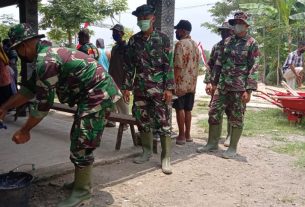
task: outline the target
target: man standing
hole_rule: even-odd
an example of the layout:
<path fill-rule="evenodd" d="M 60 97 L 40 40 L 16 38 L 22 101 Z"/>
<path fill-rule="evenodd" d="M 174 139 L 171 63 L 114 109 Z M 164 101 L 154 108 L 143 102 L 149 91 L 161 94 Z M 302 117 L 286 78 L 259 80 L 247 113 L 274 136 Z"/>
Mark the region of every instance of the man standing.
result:
<path fill-rule="evenodd" d="M 191 112 L 194 104 L 194 99 L 199 68 L 199 60 L 200 54 L 196 42 L 191 39 L 190 33 L 192 29 L 191 23 L 187 20 L 180 20 L 178 24 L 173 28 L 176 29 L 176 39 L 179 40 L 175 45 L 174 58 L 174 65 L 175 87 L 175 94 L 179 97 L 173 102 L 173 107 L 176 111 L 177 122 L 179 130 L 179 134 L 176 140 L 176 144 L 182 145 L 186 142 L 192 142 L 192 139 L 190 135 L 191 122 L 192 116 Z"/>
<path fill-rule="evenodd" d="M 80 30 L 78 34 L 79 47 L 77 49 L 82 52 L 88 55 L 98 61 L 99 59 L 99 53 L 97 47 L 90 43 L 90 37 L 89 30 L 85 28 L 84 28 Z M 107 69 L 104 68 L 106 71 L 108 68 Z"/>
<path fill-rule="evenodd" d="M 77 109 L 71 131 L 70 136 L 71 141 L 70 150 L 70 158 L 75 167 L 75 176 L 74 181 L 71 185 L 72 191 L 71 196 L 59 204 L 60 207 L 75 206 L 91 198 L 91 188 L 92 166 L 94 159 L 93 152 L 100 144 L 100 136 L 104 128 L 104 122 L 105 112 L 108 108 L 112 108 L 114 102 L 120 98 L 120 94 L 113 80 L 95 60 L 86 54 L 73 49 L 61 47 L 55 48 L 41 44 L 40 39 L 45 35 L 37 35 L 28 24 L 18 24 L 10 29 L 9 36 L 18 55 L 23 61 L 35 63 L 35 69 L 31 77 L 22 87 L 17 94 L 0 107 L 0 119 L 3 120 L 8 110 L 26 103 L 35 96 L 36 102 L 26 123 L 13 136 L 13 141 L 18 144 L 23 144 L 30 140 L 30 130 L 40 123 L 48 113 L 54 101 L 55 91 L 60 103 L 66 103 L 71 107 L 77 104 Z"/>
<path fill-rule="evenodd" d="M 164 174 L 172 174 L 170 163 L 171 146 L 170 127 L 170 118 L 169 105 L 171 101 L 174 88 L 173 70 L 170 66 L 170 52 L 171 50 L 169 38 L 164 34 L 154 29 L 154 23 L 156 19 L 153 6 L 147 5 L 142 5 L 131 13 L 136 16 L 141 31 L 131 37 L 128 43 L 128 50 L 129 60 L 127 63 L 127 76 L 126 81 L 122 87 L 125 101 L 129 101 L 130 90 L 133 90 L 134 98 L 133 114 L 137 120 L 142 144 L 143 152 L 140 157 L 137 157 L 133 162 L 140 164 L 148 161 L 152 154 L 153 137 L 152 130 L 155 129 L 160 135 L 161 145 L 162 149 L 161 158 L 162 170 Z"/>
<path fill-rule="evenodd" d="M 216 150 L 218 149 L 218 143 L 221 133 L 221 122 L 223 114 L 226 109 L 230 110 L 229 117 L 229 121 L 231 125 L 231 138 L 229 148 L 224 152 L 222 156 L 227 159 L 234 158 L 236 155 L 237 145 L 242 133 L 243 127 L 244 113 L 246 108 L 246 104 L 250 101 L 252 91 L 257 89 L 257 80 L 258 58 L 259 54 L 258 45 L 254 38 L 247 34 L 249 25 L 247 21 L 247 15 L 243 12 L 236 12 L 233 19 L 228 20 L 230 25 L 234 26 L 235 35 L 227 38 L 224 43 L 224 48 L 217 60 L 212 72 L 211 82 L 213 87 L 217 87 L 213 97 L 209 113 L 209 130 L 208 143 L 204 146 L 197 149 L 198 153 L 206 152 Z"/>
<path fill-rule="evenodd" d="M 124 27 L 120 24 L 116 24 L 111 29 L 113 34 L 112 35 L 113 38 L 116 43 L 113 47 L 111 51 L 111 56 L 109 69 L 109 73 L 119 88 L 120 90 L 122 87 L 122 85 L 125 81 L 126 76 L 126 72 L 123 67 L 124 65 L 124 61 L 125 55 L 127 55 L 126 51 L 127 49 L 126 41 L 122 39 L 124 35 Z M 116 103 L 116 110 L 120 113 L 125 114 L 129 114 L 129 106 L 122 98 L 117 102 Z M 127 129 L 127 125 L 125 125 L 123 129 Z"/>
<path fill-rule="evenodd" d="M 211 53 L 210 58 L 208 62 L 208 67 L 206 71 L 204 82 L 206 84 L 206 88 L 205 89 L 207 94 L 212 96 L 211 97 L 211 101 L 212 100 L 216 87 L 213 88 L 211 82 L 211 71 L 214 67 L 217 59 L 221 52 L 224 48 L 224 43 L 225 39 L 233 34 L 233 30 L 231 26 L 230 26 L 228 22 L 224 22 L 221 27 L 218 28 L 219 33 L 220 32 L 222 40 L 215 45 L 213 47 Z M 224 143 L 224 146 L 228 147 L 230 143 L 231 126 L 229 120 L 227 122 L 227 134 L 226 139 Z M 230 109 L 229 111 L 228 107 L 225 111 L 228 119 Z"/>
<path fill-rule="evenodd" d="M 299 88 L 300 87 L 302 86 L 302 75 L 301 73 L 303 69 L 304 62 L 303 58 L 303 54 L 305 50 L 305 42 L 299 42 L 298 45 L 298 49 L 290 53 L 289 54 L 284 64 L 282 69 L 283 71 L 283 76 L 286 80 L 288 85 L 293 89 L 297 88 L 296 87 L 296 82 Z"/>

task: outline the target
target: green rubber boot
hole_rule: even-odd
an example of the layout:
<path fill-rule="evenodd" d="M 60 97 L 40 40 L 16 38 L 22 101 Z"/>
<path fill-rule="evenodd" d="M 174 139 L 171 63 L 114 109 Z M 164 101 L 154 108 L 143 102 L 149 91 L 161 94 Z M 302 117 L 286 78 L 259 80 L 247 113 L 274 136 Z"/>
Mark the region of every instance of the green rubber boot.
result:
<path fill-rule="evenodd" d="M 167 136 L 161 136 L 160 138 L 162 151 L 161 154 L 161 160 L 162 172 L 165 174 L 172 174 L 171 165 L 170 157 L 171 155 L 171 148 L 172 142 L 171 137 Z"/>
<path fill-rule="evenodd" d="M 237 145 L 241 136 L 243 129 L 243 128 L 236 127 L 232 127 L 231 138 L 230 144 L 228 149 L 223 153 L 222 157 L 227 159 L 231 159 L 236 157 Z"/>
<path fill-rule="evenodd" d="M 82 205 L 90 201 L 92 195 L 91 194 L 91 185 L 92 169 L 92 165 L 90 165 L 83 168 L 81 168 L 75 167 L 75 178 L 71 195 L 66 199 L 58 204 L 58 207 L 74 207 Z"/>
<path fill-rule="evenodd" d="M 138 164 L 142 164 L 148 161 L 152 155 L 153 137 L 153 136 L 152 132 L 141 132 L 140 136 L 141 138 L 143 152 L 140 156 L 135 158 L 133 161 L 134 163 Z"/>
<path fill-rule="evenodd" d="M 224 145 L 225 147 L 229 147 L 231 138 L 231 134 L 232 128 L 230 123 L 229 122 L 228 120 L 227 122 L 227 136 L 225 140 Z"/>
<path fill-rule="evenodd" d="M 197 153 L 202 153 L 212 151 L 214 151 L 218 149 L 218 142 L 220 138 L 222 129 L 222 125 L 220 124 L 218 125 L 209 125 L 209 130 L 208 141 L 206 145 L 201 147 L 197 148 Z"/>

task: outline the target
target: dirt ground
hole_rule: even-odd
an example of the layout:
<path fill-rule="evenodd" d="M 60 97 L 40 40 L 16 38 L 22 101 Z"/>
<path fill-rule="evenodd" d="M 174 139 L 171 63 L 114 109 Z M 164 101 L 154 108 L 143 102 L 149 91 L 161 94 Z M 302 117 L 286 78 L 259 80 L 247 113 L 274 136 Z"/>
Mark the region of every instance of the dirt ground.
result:
<path fill-rule="evenodd" d="M 160 169 L 160 154 L 156 155 L 147 163 L 140 165 L 132 163 L 132 157 L 115 163 L 94 168 L 93 189 L 94 196 L 89 206 L 102 207 L 106 206 L 121 207 L 160 207 L 164 206 L 171 207 L 289 207 L 294 206 L 305 207 L 305 169 L 296 167 L 295 164 L 296 158 L 291 156 L 274 152 L 271 147 L 282 143 L 273 140 L 271 136 L 241 137 L 238 150 L 239 156 L 233 160 L 227 160 L 220 157 L 225 148 L 220 142 L 220 150 L 214 153 L 202 154 L 196 154 L 196 148 L 205 143 L 207 136 L 204 129 L 198 127 L 196 122 L 208 114 L 196 114 L 193 119 L 192 130 L 193 143 L 188 143 L 184 146 L 176 146 L 173 140 L 172 165 L 173 175 L 164 175 Z M 63 183 L 74 179 L 72 173 L 51 180 L 34 183 L 30 207 L 52 207 L 67 196 L 70 192 L 62 189 Z M 197 88 L 202 94 L 197 93 L 196 97 L 204 95 L 202 80 L 198 80 Z M 288 140 L 304 140 L 304 137 L 291 135 Z M 177 127 L 174 123 L 174 131 L 177 131 Z"/>
<path fill-rule="evenodd" d="M 161 172 L 159 158 L 160 154 L 154 155 L 150 162 L 141 165 L 133 164 L 131 158 L 108 165 L 94 167 L 94 179 L 93 198 L 89 206 L 101 207 L 105 206 L 126 207 L 157 207 L 161 206 L 174 207 L 200 207 L 204 206 L 211 207 L 244 207 L 248 206 L 263 207 L 305 206 L 305 170 L 294 166 L 295 158 L 273 152 L 269 147 L 279 144 L 268 137 L 242 137 L 239 146 L 239 156 L 234 160 L 228 160 L 221 158 L 221 154 L 225 148 L 220 144 L 220 152 L 204 154 L 197 154 L 195 151 L 197 147 L 206 142 L 206 134 L 194 124 L 192 132 L 195 142 L 188 143 L 184 146 L 176 146 L 173 141 L 172 163 L 173 175 L 165 175 Z M 33 190 L 30 207 L 52 207 L 70 193 L 61 188 L 64 182 L 72 180 L 72 173 L 54 179 L 33 184 Z M 289 139 L 303 139 L 292 135 Z"/>

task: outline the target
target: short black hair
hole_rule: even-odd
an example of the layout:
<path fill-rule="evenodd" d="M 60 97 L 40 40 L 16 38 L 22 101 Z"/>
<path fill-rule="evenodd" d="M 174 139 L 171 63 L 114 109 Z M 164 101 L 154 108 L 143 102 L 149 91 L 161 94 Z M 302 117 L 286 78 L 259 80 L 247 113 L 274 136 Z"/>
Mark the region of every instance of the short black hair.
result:
<path fill-rule="evenodd" d="M 305 41 L 299 41 L 298 44 L 298 48 L 303 47 L 305 46 Z"/>
<path fill-rule="evenodd" d="M 84 28 L 80 30 L 78 34 L 79 37 L 89 38 L 88 39 L 90 38 L 89 30 L 85 28 Z"/>

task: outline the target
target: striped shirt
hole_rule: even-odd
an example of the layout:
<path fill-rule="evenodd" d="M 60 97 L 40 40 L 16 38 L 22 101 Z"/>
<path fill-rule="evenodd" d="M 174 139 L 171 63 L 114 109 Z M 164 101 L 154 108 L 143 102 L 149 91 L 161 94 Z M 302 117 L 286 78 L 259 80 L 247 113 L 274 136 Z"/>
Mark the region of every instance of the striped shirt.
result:
<path fill-rule="evenodd" d="M 282 69 L 284 74 L 285 73 L 287 69 L 288 70 L 290 65 L 294 65 L 296 67 L 302 67 L 303 65 L 303 54 L 298 54 L 297 50 L 296 50 L 292 52 L 291 52 L 286 59 Z"/>

